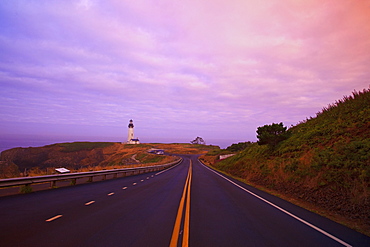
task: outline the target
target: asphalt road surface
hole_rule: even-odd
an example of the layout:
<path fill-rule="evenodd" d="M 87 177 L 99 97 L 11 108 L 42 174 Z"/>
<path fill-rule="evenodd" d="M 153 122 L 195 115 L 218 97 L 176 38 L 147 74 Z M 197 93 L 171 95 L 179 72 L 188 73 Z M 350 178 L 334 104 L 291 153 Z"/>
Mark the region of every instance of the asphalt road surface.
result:
<path fill-rule="evenodd" d="M 8 196 L 0 198 L 0 246 L 38 246 L 144 246 L 153 247 L 178 246 L 209 247 L 224 246 L 311 246 L 370 246 L 370 238 L 329 220 L 263 192 L 226 177 L 202 165 L 195 155 L 183 155 L 183 163 L 159 173 L 151 173 L 44 191 L 23 195 Z"/>

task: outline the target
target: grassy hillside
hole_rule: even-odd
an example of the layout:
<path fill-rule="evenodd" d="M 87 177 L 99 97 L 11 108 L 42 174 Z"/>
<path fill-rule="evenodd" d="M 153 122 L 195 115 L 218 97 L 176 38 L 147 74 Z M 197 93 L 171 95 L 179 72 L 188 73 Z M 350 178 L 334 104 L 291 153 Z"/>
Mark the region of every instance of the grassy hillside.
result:
<path fill-rule="evenodd" d="M 108 147 L 114 145 L 114 143 L 112 142 L 73 142 L 71 143 L 63 143 L 57 144 L 58 146 L 63 147 L 62 152 L 75 152 L 83 150 L 90 150 L 98 148 L 103 148 Z"/>
<path fill-rule="evenodd" d="M 370 90 L 365 90 L 361 92 L 354 92 L 352 96 L 348 96 L 324 108 L 313 118 L 308 119 L 289 129 L 290 138 L 278 144 L 277 148 L 272 149 L 266 145 L 251 144 L 234 156 L 222 161 L 213 160 L 215 167 L 247 181 L 253 184 L 262 186 L 266 188 L 308 205 L 319 210 L 325 211 L 335 217 L 345 219 L 353 227 L 369 234 L 370 230 Z M 211 153 L 203 158 L 209 162 L 216 158 L 215 153 Z"/>

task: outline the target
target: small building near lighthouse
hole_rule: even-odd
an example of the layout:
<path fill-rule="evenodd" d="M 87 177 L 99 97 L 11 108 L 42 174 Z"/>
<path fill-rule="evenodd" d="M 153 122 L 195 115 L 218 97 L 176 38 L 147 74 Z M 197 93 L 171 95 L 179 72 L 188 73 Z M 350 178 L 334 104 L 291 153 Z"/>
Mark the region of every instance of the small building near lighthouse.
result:
<path fill-rule="evenodd" d="M 134 126 L 132 118 L 129 122 L 128 129 L 128 135 L 127 142 L 125 143 L 130 144 L 140 144 L 139 139 L 134 137 Z"/>

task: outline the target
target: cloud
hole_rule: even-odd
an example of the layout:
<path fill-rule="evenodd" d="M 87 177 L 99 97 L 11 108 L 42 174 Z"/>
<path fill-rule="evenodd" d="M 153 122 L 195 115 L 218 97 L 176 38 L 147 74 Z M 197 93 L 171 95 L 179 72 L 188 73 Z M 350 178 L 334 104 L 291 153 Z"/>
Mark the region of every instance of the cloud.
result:
<path fill-rule="evenodd" d="M 224 125 L 231 126 L 230 135 L 234 138 L 241 136 L 254 138 L 255 128 L 260 124 L 283 121 L 292 124 L 312 116 L 324 106 L 355 90 L 369 87 L 370 47 L 370 6 L 368 1 L 328 0 L 302 1 L 291 0 L 251 1 L 198 1 L 176 2 L 168 0 L 157 3 L 143 0 L 131 1 L 62 1 L 58 2 L 14 0 L 0 4 L 0 84 L 1 93 L 0 116 L 1 121 L 48 123 L 126 126 L 122 122 L 134 117 L 148 133 L 152 125 L 161 126 L 193 135 L 197 131 L 226 137 Z M 176 138 L 173 131 L 168 131 L 169 138 Z"/>

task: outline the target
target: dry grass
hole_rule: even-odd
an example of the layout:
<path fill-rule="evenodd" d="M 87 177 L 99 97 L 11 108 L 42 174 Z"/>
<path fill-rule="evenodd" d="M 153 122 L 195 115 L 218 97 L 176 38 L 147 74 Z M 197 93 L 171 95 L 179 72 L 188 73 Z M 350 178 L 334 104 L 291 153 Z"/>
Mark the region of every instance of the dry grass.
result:
<path fill-rule="evenodd" d="M 196 144 L 178 143 L 173 143 L 171 144 L 151 144 L 155 147 L 153 148 L 164 149 L 166 153 L 175 154 L 205 154 L 209 151 L 219 147 L 214 146 L 200 145 Z"/>

